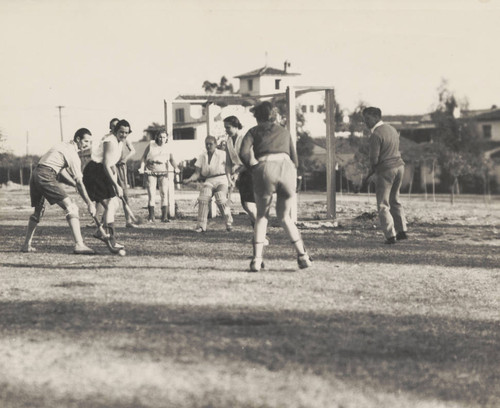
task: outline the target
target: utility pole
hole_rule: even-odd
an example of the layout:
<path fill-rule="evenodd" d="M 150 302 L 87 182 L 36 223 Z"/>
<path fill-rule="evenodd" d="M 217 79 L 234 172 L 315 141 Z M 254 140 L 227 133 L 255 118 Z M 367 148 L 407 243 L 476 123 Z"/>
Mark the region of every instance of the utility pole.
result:
<path fill-rule="evenodd" d="M 59 112 L 60 129 L 61 139 L 62 142 L 63 140 L 63 133 L 62 122 L 61 111 L 63 107 L 64 109 L 64 106 L 58 106 L 55 108 L 58 108 Z"/>

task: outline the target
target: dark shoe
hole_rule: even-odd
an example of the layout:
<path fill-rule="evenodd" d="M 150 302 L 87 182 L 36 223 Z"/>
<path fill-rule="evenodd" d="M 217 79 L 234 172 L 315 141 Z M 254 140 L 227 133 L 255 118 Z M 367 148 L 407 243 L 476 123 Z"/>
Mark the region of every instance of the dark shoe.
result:
<path fill-rule="evenodd" d="M 106 242 L 107 239 L 109 239 L 109 236 L 103 236 L 99 229 L 93 235 L 93 237 L 100 240 L 104 242 Z"/>
<path fill-rule="evenodd" d="M 298 265 L 300 269 L 304 269 L 312 266 L 312 260 L 308 254 L 306 253 L 305 253 L 301 255 L 298 255 L 297 260 Z"/>
<path fill-rule="evenodd" d="M 389 239 L 388 237 L 384 243 L 385 244 L 395 244 L 396 242 L 396 237 L 390 237 Z"/>
<path fill-rule="evenodd" d="M 155 222 L 155 207 L 153 206 L 148 206 L 148 214 L 149 212 L 148 218 L 148 222 L 153 223 Z"/>
<path fill-rule="evenodd" d="M 20 251 L 26 253 L 32 252 L 36 252 L 37 250 L 33 247 L 31 245 L 27 246 L 23 245 L 23 247 L 21 247 Z"/>
<path fill-rule="evenodd" d="M 400 241 L 401 240 L 407 240 L 408 238 L 408 237 L 405 231 L 400 231 L 402 232 L 398 232 L 396 236 L 396 240 Z"/>
<path fill-rule="evenodd" d="M 161 209 L 162 214 L 161 217 L 161 221 L 162 223 L 166 223 L 170 222 L 168 215 L 167 206 L 162 206 Z"/>
<path fill-rule="evenodd" d="M 264 262 L 263 262 L 262 258 L 254 258 L 256 257 L 252 258 L 250 265 L 250 271 L 253 272 L 259 272 L 260 270 L 265 268 Z"/>

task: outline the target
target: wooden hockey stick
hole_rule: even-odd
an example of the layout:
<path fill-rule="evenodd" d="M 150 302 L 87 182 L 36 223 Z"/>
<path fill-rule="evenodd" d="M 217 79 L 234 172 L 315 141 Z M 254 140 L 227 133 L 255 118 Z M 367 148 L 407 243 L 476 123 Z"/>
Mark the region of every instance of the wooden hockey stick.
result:
<path fill-rule="evenodd" d="M 134 223 L 139 225 L 144 223 L 144 221 L 142 218 L 142 217 L 134 215 L 133 211 L 132 210 L 127 202 L 123 196 L 122 196 L 118 198 L 120 198 L 123 204 L 131 219 Z"/>

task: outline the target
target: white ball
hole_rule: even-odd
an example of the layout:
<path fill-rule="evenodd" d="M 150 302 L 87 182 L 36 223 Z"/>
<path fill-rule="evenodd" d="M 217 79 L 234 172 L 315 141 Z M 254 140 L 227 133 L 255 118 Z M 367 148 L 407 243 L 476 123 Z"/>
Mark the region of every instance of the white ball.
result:
<path fill-rule="evenodd" d="M 120 249 L 118 252 L 119 257 L 120 256 L 124 256 L 126 255 L 126 251 L 124 249 Z"/>

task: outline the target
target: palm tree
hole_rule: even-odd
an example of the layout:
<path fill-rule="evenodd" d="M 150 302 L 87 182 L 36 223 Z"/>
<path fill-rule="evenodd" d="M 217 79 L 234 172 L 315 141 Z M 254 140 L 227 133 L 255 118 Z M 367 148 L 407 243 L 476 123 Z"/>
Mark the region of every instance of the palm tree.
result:
<path fill-rule="evenodd" d="M 202 87 L 207 94 L 230 94 L 234 93 L 233 86 L 228 80 L 225 76 L 222 76 L 219 83 L 213 82 L 206 80 L 204 81 Z"/>

